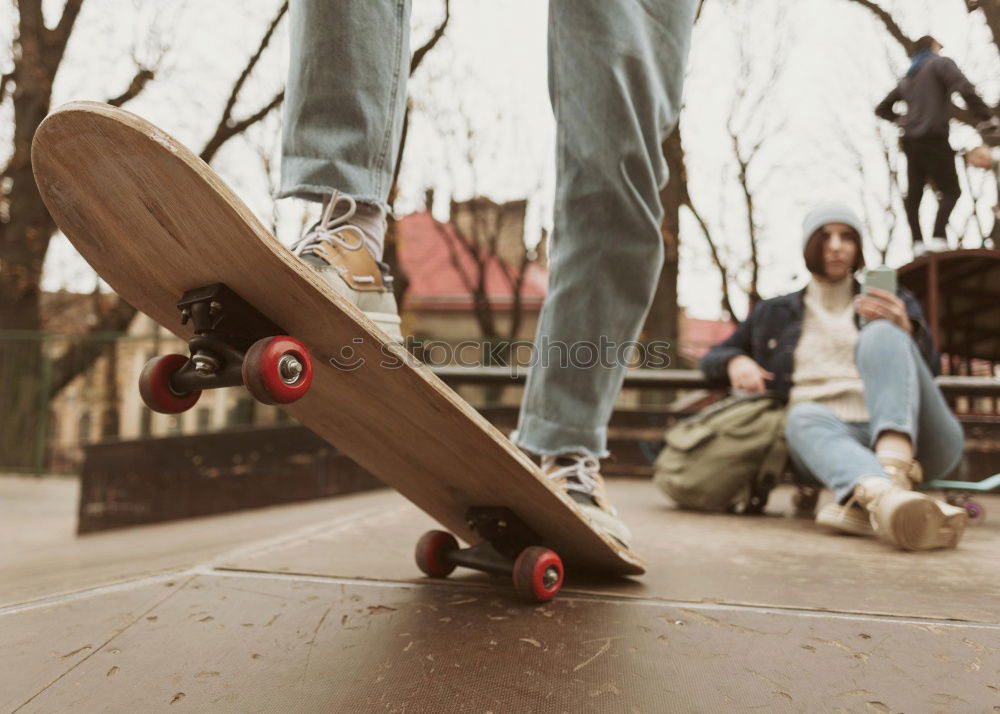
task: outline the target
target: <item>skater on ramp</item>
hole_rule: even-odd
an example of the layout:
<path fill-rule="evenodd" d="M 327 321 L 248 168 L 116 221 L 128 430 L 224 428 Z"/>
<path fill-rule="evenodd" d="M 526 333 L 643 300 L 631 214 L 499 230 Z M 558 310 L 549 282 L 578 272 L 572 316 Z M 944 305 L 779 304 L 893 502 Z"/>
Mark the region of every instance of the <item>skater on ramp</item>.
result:
<path fill-rule="evenodd" d="M 582 343 L 595 346 L 601 336 L 615 344 L 633 342 L 638 336 L 655 291 L 663 259 L 661 188 L 669 177 L 660 146 L 679 118 L 683 74 L 694 15 L 695 0 L 669 0 L 644 4 L 615 0 L 551 0 L 549 7 L 549 88 L 556 121 L 557 181 L 550 251 L 550 280 L 535 343 L 569 348 Z M 381 261 L 392 172 L 400 142 L 409 64 L 409 0 L 293 0 L 291 7 L 291 62 L 285 102 L 281 196 L 324 202 L 322 217 L 297 244 L 293 250 L 392 336 L 402 338 L 387 265 Z M 599 460 L 607 456 L 607 425 L 627 365 L 587 366 L 548 364 L 543 352 L 530 371 L 514 443 L 542 457 L 543 472 L 562 487 L 597 526 L 626 545 L 632 537 L 606 496 Z"/>
<path fill-rule="evenodd" d="M 899 125 L 901 132 L 901 145 L 907 161 L 907 192 L 904 203 L 912 237 L 914 258 L 929 252 L 948 251 L 946 229 L 949 217 L 961 194 L 955 163 L 955 153 L 949 142 L 949 127 L 951 112 L 951 97 L 955 92 L 960 94 L 983 128 L 997 125 L 997 120 L 953 60 L 938 54 L 943 46 L 931 36 L 923 36 L 915 43 L 911 59 L 911 65 L 906 74 L 875 109 L 876 116 Z M 929 182 L 938 194 L 939 205 L 930 243 L 925 243 L 919 219 L 919 211 L 925 186 Z M 906 114 L 900 115 L 893 108 L 898 101 L 906 102 Z"/>

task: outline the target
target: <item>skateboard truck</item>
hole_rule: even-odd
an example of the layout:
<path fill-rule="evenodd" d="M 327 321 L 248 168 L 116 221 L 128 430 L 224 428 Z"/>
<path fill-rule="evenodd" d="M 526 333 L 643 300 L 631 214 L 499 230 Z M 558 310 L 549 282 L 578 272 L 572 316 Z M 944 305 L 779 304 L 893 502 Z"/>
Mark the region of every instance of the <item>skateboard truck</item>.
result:
<path fill-rule="evenodd" d="M 459 565 L 494 575 L 511 577 L 516 591 L 530 601 L 545 602 L 555 597 L 562 585 L 564 572 L 561 560 L 555 551 L 536 545 L 541 539 L 508 509 L 500 507 L 471 507 L 466 514 L 466 520 L 470 528 L 483 538 L 482 542 L 467 548 L 460 548 L 454 536 L 447 532 L 434 530 L 425 533 L 417 543 L 415 556 L 418 567 L 429 577 L 445 578 Z"/>
<path fill-rule="evenodd" d="M 194 406 L 203 390 L 244 385 L 257 400 L 265 404 L 283 404 L 295 401 L 305 394 L 311 385 L 313 369 L 309 353 L 303 344 L 291 337 L 224 284 L 217 283 L 186 291 L 177 304 L 181 324 L 192 323 L 194 334 L 188 341 L 190 357 L 178 354 L 155 357 L 145 364 L 139 379 L 140 395 L 149 408 L 160 413 L 180 413 Z"/>

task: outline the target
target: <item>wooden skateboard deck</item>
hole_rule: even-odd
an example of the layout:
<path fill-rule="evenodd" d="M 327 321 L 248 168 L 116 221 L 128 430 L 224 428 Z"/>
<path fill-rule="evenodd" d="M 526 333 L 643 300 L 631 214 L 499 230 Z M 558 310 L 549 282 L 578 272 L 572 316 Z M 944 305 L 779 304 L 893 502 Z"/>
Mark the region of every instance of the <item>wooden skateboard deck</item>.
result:
<path fill-rule="evenodd" d="M 426 367 L 410 357 L 279 243 L 208 165 L 163 131 L 131 113 L 99 103 L 77 102 L 60 107 L 41 123 L 32 145 L 32 164 L 39 190 L 56 223 L 95 270 L 121 297 L 184 340 L 192 336 L 191 324 L 181 324 L 176 303 L 187 290 L 222 282 L 309 350 L 314 364 L 313 384 L 303 398 L 283 407 L 295 418 L 398 491 L 466 542 L 476 545 L 482 538 L 465 521 L 469 507 L 507 507 L 540 538 L 541 544 L 556 551 L 568 567 L 611 574 L 642 574 L 644 561 L 611 538 L 595 530 L 567 496 L 544 479 L 533 462 Z M 351 370 L 334 367 L 330 360 L 342 359 L 347 346 L 360 366 Z M 385 355 L 407 356 L 405 361 L 387 359 Z"/>

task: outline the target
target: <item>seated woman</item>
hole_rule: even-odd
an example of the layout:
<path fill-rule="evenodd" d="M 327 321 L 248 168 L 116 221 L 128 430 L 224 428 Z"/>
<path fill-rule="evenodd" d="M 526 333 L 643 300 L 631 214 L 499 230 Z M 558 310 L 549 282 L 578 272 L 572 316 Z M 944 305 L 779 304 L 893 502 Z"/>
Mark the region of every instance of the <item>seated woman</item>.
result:
<path fill-rule="evenodd" d="M 789 402 L 786 433 L 792 465 L 802 475 L 814 477 L 833 491 L 837 499 L 820 510 L 815 521 L 837 531 L 863 535 L 876 535 L 905 550 L 921 550 L 956 546 L 967 524 L 967 512 L 911 490 L 926 475 L 932 479 L 944 477 L 961 461 L 964 439 L 961 425 L 950 411 L 933 378 L 939 362 L 919 303 L 905 289 L 896 294 L 874 289 L 863 295 L 853 276 L 863 265 L 861 221 L 847 206 L 831 204 L 812 210 L 803 223 L 803 251 L 812 279 L 803 290 L 759 303 L 733 335 L 706 354 L 699 365 L 707 377 L 745 392 L 771 391 Z M 870 320 L 863 328 L 858 317 Z"/>

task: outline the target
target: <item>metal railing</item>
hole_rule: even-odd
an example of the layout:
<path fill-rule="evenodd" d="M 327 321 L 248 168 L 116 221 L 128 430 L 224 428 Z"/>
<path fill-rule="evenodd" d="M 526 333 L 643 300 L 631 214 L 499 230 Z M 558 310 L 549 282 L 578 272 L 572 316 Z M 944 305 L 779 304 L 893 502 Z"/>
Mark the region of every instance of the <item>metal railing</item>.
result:
<path fill-rule="evenodd" d="M 204 395 L 193 411 L 177 416 L 154 414 L 143 405 L 137 391 L 137 377 L 142 366 L 152 355 L 187 351 L 183 342 L 163 331 L 151 329 L 145 334 L 62 335 L 32 332 L 0 332 L 0 414 L 0 472 L 77 472 L 85 444 L 107 439 L 133 439 L 160 435 L 204 433 L 246 426 L 274 424 L 290 420 L 282 410 L 257 404 L 243 389 L 214 390 Z M 431 371 L 458 390 L 478 408 L 495 406 L 516 407 L 528 370 L 523 367 L 485 366 L 436 366 Z M 628 371 L 623 385 L 635 404 L 653 405 L 657 396 L 677 390 L 699 390 L 712 388 L 698 369 L 633 369 Z M 936 381 L 950 400 L 989 398 L 996 415 L 996 398 L 1000 396 L 1000 378 L 944 376 Z M 60 375 L 77 371 L 79 375 L 62 386 Z"/>
<path fill-rule="evenodd" d="M 626 372 L 624 388 L 668 389 L 710 389 L 714 387 L 700 370 L 684 369 L 637 369 Z M 467 384 L 490 385 L 519 385 L 525 382 L 528 370 L 524 368 L 492 367 L 456 367 L 447 366 L 433 368 L 434 373 L 446 382 L 455 385 Z M 954 376 L 938 376 L 935 382 L 946 396 L 1000 397 L 1000 378 Z"/>

